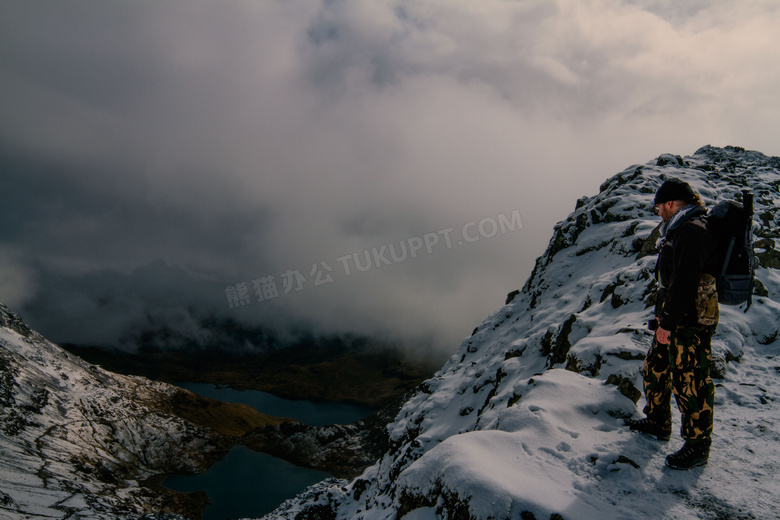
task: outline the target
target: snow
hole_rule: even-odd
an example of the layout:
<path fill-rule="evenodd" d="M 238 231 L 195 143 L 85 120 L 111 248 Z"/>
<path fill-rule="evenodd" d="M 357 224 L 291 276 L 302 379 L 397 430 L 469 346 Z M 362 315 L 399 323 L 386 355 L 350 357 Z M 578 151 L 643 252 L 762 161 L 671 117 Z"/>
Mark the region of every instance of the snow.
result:
<path fill-rule="evenodd" d="M 739 518 L 742 512 L 751 512 L 755 518 L 777 518 L 780 486 L 776 478 L 780 456 L 779 413 L 767 413 L 763 399 L 775 402 L 779 397 L 775 367 L 745 362 L 734 375 L 736 380 L 719 383 L 717 407 L 718 419 L 711 461 L 706 468 L 681 473 L 664 467 L 665 454 L 680 447 L 682 441 L 676 438 L 668 445 L 628 432 L 615 415 L 634 411 L 634 404 L 598 381 L 557 368 L 535 378 L 521 402 L 501 412 L 497 429 L 452 436 L 425 454 L 401 474 L 397 487 L 422 495 L 440 492 L 441 486 L 469 502 L 469 512 L 476 518 L 517 518 L 522 511 L 532 511 L 540 519 L 557 512 L 567 519 L 674 518 L 714 518 L 716 512 Z"/>
<path fill-rule="evenodd" d="M 422 507 L 415 510 L 404 516 L 404 520 L 437 520 L 436 512 L 435 508 L 429 507 Z"/>
<path fill-rule="evenodd" d="M 0 518 L 59 518 L 115 520 L 131 520 L 160 506 L 161 498 L 138 484 L 151 476 L 171 471 L 193 471 L 205 469 L 204 459 L 217 449 L 214 435 L 160 411 L 154 405 L 159 396 L 172 391 L 170 386 L 140 378 L 111 374 L 70 355 L 38 334 L 20 327 L 21 319 L 0 304 L 0 480 Z"/>
<path fill-rule="evenodd" d="M 624 417 L 642 417 L 643 396 L 635 403 L 608 381 L 622 381 L 642 389 L 641 367 L 653 336 L 645 327 L 652 314 L 655 254 L 637 254 L 660 222 L 652 212 L 652 195 L 669 175 L 685 179 L 704 196 L 709 207 L 714 199 L 733 198 L 746 184 L 756 193 L 756 238 L 775 236 L 778 226 L 774 205 L 780 198 L 780 159 L 738 149 L 705 147 L 679 164 L 676 159 L 660 167 L 655 161 L 631 167 L 605 182 L 597 196 L 581 198 L 571 216 L 556 226 L 554 236 L 522 291 L 508 304 L 491 314 L 442 369 L 405 403 L 394 422 L 388 426 L 391 449 L 358 479 L 320 484 L 266 516 L 266 520 L 294 518 L 314 505 L 330 507 L 336 518 L 372 520 L 454 518 L 491 519 L 517 518 L 595 520 L 648 518 L 681 519 L 780 519 L 780 377 L 780 276 L 776 270 L 760 267 L 757 274 L 768 295 L 755 297 L 749 312 L 721 305 L 721 321 L 713 342 L 716 392 L 715 427 L 709 464 L 686 472 L 665 468 L 665 456 L 681 447 L 679 412 L 673 404 L 674 435 L 667 444 L 630 431 L 622 425 Z"/>
<path fill-rule="evenodd" d="M 587 484 L 586 477 L 596 460 L 605 457 L 611 461 L 609 450 L 604 444 L 605 433 L 620 430 L 613 412 L 630 414 L 632 406 L 624 399 L 616 400 L 613 392 L 597 381 L 557 368 L 535 378 L 529 383 L 523 384 L 526 394 L 521 403 L 500 412 L 495 430 L 466 433 L 450 437 L 414 463 L 401 474 L 398 485 L 419 494 L 429 494 L 446 475 L 446 488 L 463 498 L 469 497 L 471 514 L 481 518 L 490 516 L 515 517 L 522 511 L 538 511 L 547 516 L 562 509 L 589 510 L 588 503 L 580 503 L 576 491 Z"/>
<path fill-rule="evenodd" d="M 522 290 L 510 302 L 489 315 L 434 377 L 422 384 L 387 428 L 389 448 L 382 458 L 353 481 L 329 479 L 313 486 L 263 518 L 270 520 L 331 517 L 343 520 L 524 519 L 608 520 L 613 519 L 780 519 L 780 284 L 779 271 L 761 266 L 756 275 L 766 293 L 756 295 L 749 311 L 721 305 L 721 321 L 713 341 L 716 393 L 713 444 L 708 465 L 688 471 L 671 470 L 664 465 L 665 456 L 683 445 L 677 434 L 666 444 L 625 429 L 623 418 L 641 416 L 645 398 L 630 399 L 630 389 L 642 389 L 641 367 L 653 336 L 645 327 L 652 314 L 655 256 L 646 250 L 659 219 L 651 212 L 651 196 L 669 175 L 688 180 L 707 202 L 734 197 L 747 185 L 756 193 L 755 235 L 777 245 L 780 159 L 738 149 L 707 147 L 681 160 L 666 154 L 663 161 L 631 166 L 602 184 L 599 195 L 580 199 L 574 212 L 555 227 L 554 235 Z M 179 463 L 193 467 L 199 462 L 181 456 L 207 449 L 200 433 L 145 406 L 166 387 L 105 372 L 72 358 L 34 333 L 29 338 L 10 327 L 0 327 L 0 386 L 11 376 L 14 410 L 0 409 L 5 418 L 15 410 L 39 409 L 19 434 L 0 434 L 0 516 L 10 510 L 57 518 L 122 518 L 112 510 L 141 499 L 127 479 L 118 488 L 91 481 L 74 468 L 74 458 L 124 468 L 132 462 L 137 480 L 154 473 L 152 468 Z M 40 389 L 48 391 L 48 403 L 35 408 Z M 186 450 L 168 454 L 167 447 L 181 444 L 187 438 Z M 679 428 L 681 417 L 673 405 L 674 428 Z"/>

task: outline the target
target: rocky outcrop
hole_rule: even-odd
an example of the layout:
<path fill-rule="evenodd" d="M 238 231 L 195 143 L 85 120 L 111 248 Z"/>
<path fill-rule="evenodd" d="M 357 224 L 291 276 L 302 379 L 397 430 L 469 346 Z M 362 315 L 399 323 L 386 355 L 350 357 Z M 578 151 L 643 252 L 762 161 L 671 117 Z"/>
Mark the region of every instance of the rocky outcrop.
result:
<path fill-rule="evenodd" d="M 523 288 L 508 294 L 505 306 L 495 311 L 463 342 L 458 352 L 404 404 L 388 429 L 388 447 L 377 462 L 356 479 L 322 482 L 267 516 L 268 520 L 315 518 L 393 519 L 416 515 L 426 518 L 632 518 L 640 499 L 650 508 L 668 502 L 681 517 L 701 509 L 713 490 L 687 487 L 683 497 L 653 483 L 666 479 L 649 468 L 645 459 L 659 457 L 619 426 L 622 418 L 639 412 L 642 361 L 653 338 L 647 327 L 656 296 L 654 245 L 659 223 L 652 207 L 652 195 L 666 178 L 678 177 L 692 183 L 710 207 L 715 200 L 739 199 L 742 188 L 753 189 L 757 217 L 754 226 L 760 260 L 754 304 L 749 313 L 721 305 L 721 324 L 714 342 L 714 374 L 723 396 L 718 404 L 725 450 L 733 437 L 740 445 L 755 434 L 741 417 L 746 403 L 762 408 L 761 422 L 780 424 L 780 416 L 773 404 L 780 396 L 758 381 L 777 378 L 763 357 L 779 335 L 780 283 L 774 268 L 774 251 L 779 250 L 777 205 L 780 201 L 780 160 L 735 147 L 717 148 L 705 146 L 689 157 L 666 154 L 643 165 L 635 165 L 605 181 L 597 195 L 580 199 L 571 215 L 558 225 Z M 772 491 L 762 484 L 749 498 L 741 485 L 737 495 L 708 508 L 724 517 L 759 517 L 766 511 L 778 513 L 777 508 L 762 509 Z M 780 453 L 774 450 L 744 464 L 753 483 L 755 471 L 769 479 Z M 744 446 L 736 446 L 729 453 L 731 475 Z M 757 389 L 746 396 L 745 388 Z"/>
<path fill-rule="evenodd" d="M 267 453 L 302 467 L 323 470 L 338 478 L 353 478 L 359 475 L 379 458 L 388 449 L 388 439 L 386 425 L 393 420 L 403 400 L 398 400 L 354 424 L 318 427 L 296 422 L 288 422 L 276 425 L 270 425 L 257 428 L 242 437 L 239 442 L 254 450 Z"/>
<path fill-rule="evenodd" d="M 254 410 L 210 402 L 177 388 L 138 377 L 115 375 L 69 354 L 30 329 L 19 316 L 0 304 L 0 453 L 0 517 L 27 518 L 132 519 L 147 514 L 185 515 L 196 519 L 205 505 L 205 496 L 176 494 L 154 485 L 157 475 L 168 473 L 194 473 L 203 471 L 224 455 L 235 442 L 235 437 L 269 421 Z M 189 414 L 189 421 L 180 417 Z"/>

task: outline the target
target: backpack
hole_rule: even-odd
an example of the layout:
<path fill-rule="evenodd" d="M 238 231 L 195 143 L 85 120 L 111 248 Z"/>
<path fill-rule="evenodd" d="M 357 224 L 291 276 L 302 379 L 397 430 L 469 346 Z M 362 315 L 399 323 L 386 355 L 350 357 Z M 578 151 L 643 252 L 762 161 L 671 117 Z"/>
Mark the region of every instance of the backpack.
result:
<path fill-rule="evenodd" d="M 752 297 L 754 282 L 754 258 L 752 228 L 753 210 L 753 194 L 747 190 L 743 190 L 743 204 L 730 200 L 721 201 L 712 208 L 706 217 L 708 225 L 714 235 L 716 263 L 720 270 L 716 275 L 716 282 L 719 302 L 728 305 L 740 305 L 746 302 L 745 313 L 752 303 Z"/>

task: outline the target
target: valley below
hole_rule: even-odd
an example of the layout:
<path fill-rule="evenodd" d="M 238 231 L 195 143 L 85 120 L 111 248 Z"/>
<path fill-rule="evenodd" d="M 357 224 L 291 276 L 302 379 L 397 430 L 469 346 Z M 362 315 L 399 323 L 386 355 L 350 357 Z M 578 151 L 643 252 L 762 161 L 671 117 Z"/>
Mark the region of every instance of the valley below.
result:
<path fill-rule="evenodd" d="M 170 398 L 157 404 L 167 412 L 199 427 L 215 432 L 226 440 L 231 450 L 243 447 L 293 464 L 304 472 L 308 470 L 320 471 L 337 478 L 354 478 L 381 457 L 388 445 L 385 426 L 392 421 L 405 398 L 435 371 L 436 362 L 412 361 L 399 351 L 367 342 L 344 342 L 332 339 L 298 344 L 269 352 L 235 354 L 218 349 L 193 351 L 145 349 L 135 353 L 91 346 L 63 345 L 71 354 L 113 373 L 142 377 L 174 385 L 176 389 Z M 334 424 L 312 424 L 308 418 L 293 418 L 292 407 L 300 401 L 322 408 L 338 402 L 363 407 L 367 414 L 361 419 L 345 425 L 334 419 Z M 290 402 L 287 409 L 275 407 L 273 416 L 265 415 L 263 408 L 219 400 L 220 389 L 231 389 L 242 393 L 263 392 Z M 189 518 L 196 518 L 203 512 L 209 513 L 209 502 L 204 491 L 188 493 L 173 493 L 177 512 Z M 215 385 L 214 399 L 178 387 L 185 384 Z M 168 495 L 172 492 L 164 486 L 164 474 L 146 481 L 147 486 Z M 220 464 L 222 459 L 214 459 L 211 465 Z"/>
<path fill-rule="evenodd" d="M 351 479 L 375 462 L 387 448 L 386 425 L 392 420 L 408 392 L 434 372 L 387 350 L 333 344 L 304 346 L 253 356 L 232 356 L 222 352 L 144 352 L 135 355 L 99 349 L 69 346 L 69 351 L 45 339 L 8 308 L 0 304 L 0 451 L 3 455 L 0 484 L 0 518 L 91 518 L 131 520 L 155 518 L 199 520 L 211 501 L 204 491 L 176 492 L 163 486 L 166 475 L 201 475 L 232 453 L 250 449 L 322 475 Z M 289 399 L 309 401 L 314 409 L 343 401 L 367 412 L 363 419 L 347 424 L 312 425 L 283 412 L 272 416 L 244 403 L 222 401 L 198 394 L 172 383 L 205 383 L 244 391 L 259 390 Z"/>
<path fill-rule="evenodd" d="M 433 374 L 441 366 L 441 360 L 431 361 L 413 360 L 399 350 L 365 341 L 356 344 L 332 339 L 300 343 L 265 353 L 232 353 L 223 349 L 189 351 L 177 350 L 142 349 L 133 353 L 93 346 L 62 344 L 63 348 L 85 360 L 112 372 L 128 375 L 136 375 L 173 384 L 182 382 L 207 383 L 239 390 L 258 390 L 289 400 L 332 401 L 380 407 L 391 403 L 411 390 Z"/>

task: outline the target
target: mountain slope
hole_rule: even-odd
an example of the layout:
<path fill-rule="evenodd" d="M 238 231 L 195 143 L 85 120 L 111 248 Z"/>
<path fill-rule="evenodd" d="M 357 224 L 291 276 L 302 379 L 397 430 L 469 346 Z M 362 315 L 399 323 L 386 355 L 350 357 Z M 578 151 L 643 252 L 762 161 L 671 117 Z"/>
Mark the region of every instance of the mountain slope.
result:
<path fill-rule="evenodd" d="M 192 518 L 198 517 L 205 502 L 205 496 L 184 496 L 146 484 L 147 480 L 164 473 L 191 473 L 203 471 L 226 453 L 237 437 L 258 426 L 280 423 L 242 405 L 231 405 L 208 400 L 172 386 L 137 377 L 112 374 L 71 355 L 33 331 L 5 306 L 0 305 L 0 518 L 54 518 L 124 520 L 136 518 L 145 513 L 183 513 Z"/>
<path fill-rule="evenodd" d="M 523 289 L 509 294 L 506 305 L 489 316 L 436 375 L 424 383 L 389 426 L 390 447 L 381 460 L 353 481 L 324 481 L 264 518 L 417 519 L 522 519 L 701 518 L 736 519 L 780 517 L 780 483 L 775 479 L 780 463 L 780 360 L 777 341 L 780 327 L 779 218 L 775 209 L 780 203 L 780 160 L 738 148 L 705 147 L 688 157 L 664 155 L 644 165 L 634 165 L 603 183 L 597 196 L 580 198 L 573 214 L 556 226 L 554 235 Z M 623 418 L 641 413 L 641 366 L 653 336 L 646 328 L 656 297 L 653 248 L 659 220 L 652 211 L 652 196 L 665 178 L 672 176 L 691 182 L 710 207 L 716 199 L 737 198 L 741 189 L 749 186 L 755 194 L 755 231 L 761 264 L 753 306 L 747 314 L 735 307 L 721 306 L 721 322 L 713 343 L 716 391 L 715 427 L 710 465 L 687 472 L 664 469 L 664 456 L 683 444 L 677 435 L 667 445 L 632 433 L 622 426 Z M 675 428 L 679 427 L 679 414 L 674 410 Z"/>

